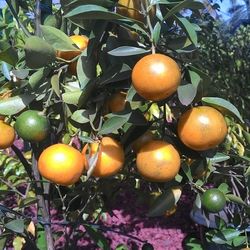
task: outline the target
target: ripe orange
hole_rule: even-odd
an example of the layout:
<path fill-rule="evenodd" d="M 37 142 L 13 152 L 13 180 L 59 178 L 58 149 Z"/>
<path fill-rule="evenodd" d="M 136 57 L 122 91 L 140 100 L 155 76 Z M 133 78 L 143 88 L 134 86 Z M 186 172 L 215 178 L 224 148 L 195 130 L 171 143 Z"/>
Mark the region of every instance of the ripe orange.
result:
<path fill-rule="evenodd" d="M 178 123 L 178 135 L 180 139 L 184 144 L 192 149 L 199 151 L 206 150 L 213 148 L 220 144 L 225 138 L 227 134 L 227 125 L 224 118 L 222 114 L 214 108 L 207 106 L 201 106 L 195 107 L 190 109 L 183 114 L 181 116 Z"/>
<path fill-rule="evenodd" d="M 58 51 L 57 53 L 57 57 L 67 60 L 71 60 L 82 53 L 80 52 L 82 51 L 87 47 L 89 39 L 86 36 L 82 35 L 73 35 L 69 37 L 71 38 L 71 39 L 76 45 L 79 49 L 81 51 Z M 70 63 L 68 68 L 69 72 L 73 75 L 76 75 L 76 71 L 77 61 L 73 61 L 75 62 Z"/>
<path fill-rule="evenodd" d="M 117 13 L 126 17 L 137 20 L 143 22 L 145 21 L 145 16 L 141 13 L 142 9 L 141 6 L 141 1 L 135 0 L 119 0 L 118 3 L 119 4 L 117 7 Z M 151 19 L 155 13 L 155 8 L 152 8 L 149 13 L 150 17 Z M 146 6 L 145 1 L 146 0 L 142 1 L 145 9 Z"/>
<path fill-rule="evenodd" d="M 158 182 L 162 182 L 169 181 L 175 178 L 179 171 L 180 167 L 180 157 L 178 151 L 174 147 L 174 146 L 164 141 L 158 140 L 152 140 L 147 143 L 142 147 L 137 155 L 136 159 L 136 163 L 138 171 L 144 178 L 150 181 Z"/>
<path fill-rule="evenodd" d="M 124 163 L 125 158 L 124 153 L 124 151 L 122 147 L 117 141 L 110 137 L 103 137 L 100 142 L 95 142 L 90 144 L 86 144 L 83 149 L 82 152 L 84 156 L 85 160 L 85 165 L 88 170 L 89 166 L 87 159 L 87 151 L 89 156 L 89 157 L 94 156 L 95 152 L 96 154 L 99 146 L 98 157 L 95 167 L 95 168 L 92 175 L 96 177 L 106 177 L 111 176 L 117 173 L 122 167 Z"/>
<path fill-rule="evenodd" d="M 57 184 L 65 186 L 71 185 L 77 182 L 82 174 L 84 169 L 84 158 L 81 153 L 76 149 L 71 146 L 64 144 L 55 144 L 45 149 L 41 154 L 38 160 L 38 169 L 41 175 L 45 178 Z"/>
<path fill-rule="evenodd" d="M 132 148 L 135 153 L 139 152 L 139 151 L 141 148 L 143 146 L 148 142 L 154 139 L 155 137 L 153 133 L 149 130 L 147 131 L 142 135 L 135 140 L 132 144 Z"/>
<path fill-rule="evenodd" d="M 174 93 L 179 85 L 181 80 L 181 72 L 179 67 L 177 63 L 171 58 L 167 56 L 160 54 L 151 54 L 144 57 L 137 62 L 132 71 L 132 83 L 134 87 L 138 93 L 140 95 L 147 100 L 158 101 L 162 100 L 168 97 Z"/>
<path fill-rule="evenodd" d="M 115 112 L 119 112 L 124 110 L 125 109 L 126 101 L 126 93 L 122 92 L 116 92 L 108 99 L 107 104 L 109 111 L 113 113 Z"/>
<path fill-rule="evenodd" d="M 13 143 L 15 139 L 15 131 L 13 127 L 7 124 L 2 120 L 0 120 L 0 149 L 5 149 L 11 146 Z"/>

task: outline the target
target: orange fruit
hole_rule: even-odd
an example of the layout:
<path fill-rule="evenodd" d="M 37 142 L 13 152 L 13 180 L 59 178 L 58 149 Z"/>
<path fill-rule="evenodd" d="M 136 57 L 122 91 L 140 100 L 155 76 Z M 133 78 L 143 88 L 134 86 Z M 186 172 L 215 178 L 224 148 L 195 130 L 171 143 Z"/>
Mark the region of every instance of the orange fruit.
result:
<path fill-rule="evenodd" d="M 119 112 L 124 110 L 125 109 L 126 101 L 126 93 L 122 92 L 116 92 L 108 99 L 107 104 L 109 111 L 113 113 L 115 112 Z"/>
<path fill-rule="evenodd" d="M 169 181 L 175 178 L 179 171 L 180 167 L 180 157 L 178 151 L 174 147 L 174 146 L 164 141 L 158 140 L 152 140 L 147 143 L 142 147 L 137 155 L 136 159 L 136 163 L 138 171 L 146 180 L 157 182 L 162 182 Z"/>
<path fill-rule="evenodd" d="M 41 154 L 38 160 L 38 169 L 41 175 L 45 178 L 57 184 L 65 186 L 71 185 L 77 182 L 82 174 L 84 170 L 84 158 L 80 152 L 76 149 L 71 146 L 64 144 L 55 144 L 45 149 Z"/>
<path fill-rule="evenodd" d="M 15 131 L 13 127 L 7 124 L 2 120 L 0 120 L 0 149 L 5 149 L 11 146 L 13 143 L 15 139 Z"/>
<path fill-rule="evenodd" d="M 167 56 L 160 54 L 151 54 L 144 57 L 137 62 L 134 67 L 132 71 L 132 83 L 138 94 L 147 100 L 158 101 L 162 100 L 168 97 L 174 93 L 177 89 L 181 81 L 181 72 L 179 67 L 177 63 L 171 58 Z"/>
<path fill-rule="evenodd" d="M 57 57 L 67 60 L 71 60 L 77 56 L 80 55 L 83 50 L 86 49 L 89 40 L 88 37 L 87 37 L 83 35 L 73 35 L 69 37 L 71 38 L 71 39 L 79 49 L 79 51 L 57 51 Z M 70 63 L 68 68 L 69 72 L 73 75 L 76 75 L 76 71 L 77 61 L 73 61 L 75 62 Z"/>
<path fill-rule="evenodd" d="M 144 15 L 142 14 L 141 1 L 135 0 L 119 0 L 118 3 L 119 4 L 117 7 L 117 13 L 126 17 L 137 20 L 141 22 L 145 22 L 146 19 Z M 150 11 L 149 14 L 151 19 L 154 15 L 155 13 L 155 9 L 153 6 Z M 145 0 L 142 1 L 144 8 L 146 7 Z"/>
<path fill-rule="evenodd" d="M 135 140 L 132 144 L 132 148 L 135 153 L 139 152 L 139 151 L 143 145 L 144 145 L 148 142 L 154 139 L 155 138 L 154 134 L 150 131 L 149 130 L 147 131 L 142 135 Z"/>
<path fill-rule="evenodd" d="M 194 150 L 201 151 L 210 149 L 215 147 L 221 143 L 225 138 L 227 134 L 227 125 L 224 118 L 222 114 L 214 108 L 207 106 L 201 106 L 195 107 L 190 109 L 183 114 L 181 116 L 178 122 L 178 135 L 181 141 L 187 146 Z"/>
<path fill-rule="evenodd" d="M 83 154 L 85 159 L 85 165 L 88 170 L 89 166 L 87 159 L 87 154 L 88 152 L 88 157 L 94 156 L 94 154 L 98 153 L 98 156 L 96 164 L 93 172 L 92 175 L 96 177 L 106 177 L 111 176 L 117 173 L 122 167 L 124 163 L 125 158 L 124 151 L 121 145 L 114 139 L 110 137 L 103 137 L 100 142 L 96 142 L 88 144 L 85 145 L 82 151 Z"/>

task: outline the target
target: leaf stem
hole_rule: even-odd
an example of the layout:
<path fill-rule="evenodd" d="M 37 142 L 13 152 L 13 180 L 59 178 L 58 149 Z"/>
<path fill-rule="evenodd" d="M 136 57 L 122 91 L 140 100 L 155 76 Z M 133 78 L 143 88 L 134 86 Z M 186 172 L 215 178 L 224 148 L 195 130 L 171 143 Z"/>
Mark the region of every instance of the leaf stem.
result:
<path fill-rule="evenodd" d="M 42 35 L 41 34 L 41 27 L 40 29 L 41 22 L 41 11 L 40 0 L 36 0 L 35 15 L 35 34 L 38 36 Z"/>

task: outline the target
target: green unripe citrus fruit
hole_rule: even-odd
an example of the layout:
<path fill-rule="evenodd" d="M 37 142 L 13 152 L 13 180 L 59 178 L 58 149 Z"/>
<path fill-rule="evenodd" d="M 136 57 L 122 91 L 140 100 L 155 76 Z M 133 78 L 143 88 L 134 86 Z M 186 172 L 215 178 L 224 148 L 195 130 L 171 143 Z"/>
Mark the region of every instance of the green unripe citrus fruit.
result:
<path fill-rule="evenodd" d="M 29 110 L 24 112 L 16 119 L 15 128 L 15 129 L 18 135 L 23 139 L 27 141 L 34 142 L 39 142 L 45 139 L 48 135 L 50 129 L 50 125 L 48 119 L 37 111 L 33 110 Z"/>
<path fill-rule="evenodd" d="M 226 204 L 226 200 L 225 196 L 219 189 L 213 188 L 212 189 L 206 190 L 202 196 L 201 198 L 201 202 L 203 207 L 207 212 L 216 213 L 220 212 L 224 208 Z"/>

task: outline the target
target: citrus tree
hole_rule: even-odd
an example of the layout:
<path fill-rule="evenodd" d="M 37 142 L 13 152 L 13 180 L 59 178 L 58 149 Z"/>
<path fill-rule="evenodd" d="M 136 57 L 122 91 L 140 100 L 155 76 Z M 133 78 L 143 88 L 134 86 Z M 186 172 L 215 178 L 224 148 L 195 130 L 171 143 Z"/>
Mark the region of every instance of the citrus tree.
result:
<path fill-rule="evenodd" d="M 191 215 L 195 221 L 214 229 L 205 231 L 201 240 L 189 237 L 185 243 L 186 248 L 197 249 L 221 245 L 231 249 L 248 245 L 249 205 L 249 147 L 250 135 L 242 117 L 236 107 L 225 99 L 209 96 L 208 86 L 209 78 L 193 61 L 193 55 L 199 47 L 199 36 L 200 28 L 197 20 L 202 20 L 204 7 L 200 1 L 174 1 L 162 0 L 146 1 L 124 0 L 120 1 L 102 0 L 67 1 L 62 0 L 59 7 L 53 6 L 50 1 L 6 1 L 9 7 L 2 10 L 1 21 L 1 60 L 0 141 L 1 157 L 10 161 L 3 161 L 1 173 L 1 196 L 12 193 L 16 196 L 16 208 L 1 205 L 1 245 L 5 246 L 8 239 L 31 249 L 55 249 L 55 241 L 59 234 L 53 227 L 58 224 L 65 229 L 61 233 L 66 238 L 65 248 L 76 249 L 76 238 L 88 234 L 99 248 L 110 249 L 110 245 L 101 232 L 113 229 L 101 226 L 101 213 L 106 212 L 118 193 L 128 186 L 149 205 L 147 217 L 156 217 L 174 213 L 183 192 L 189 188 L 193 194 L 190 198 L 194 203 Z M 56 208 L 62 217 L 58 223 L 51 219 L 51 208 Z M 12 143 L 16 137 L 25 143 L 22 150 Z M 153 249 L 153 245 L 141 240 L 142 249 Z M 26 215 L 25 209 L 35 207 L 35 216 Z M 12 148 L 13 157 L 7 156 L 8 148 Z M 126 246 L 117 246 L 117 249 L 126 249 Z M 85 233 L 78 231 L 82 225 Z M 200 214 L 203 220 L 197 219 Z"/>

